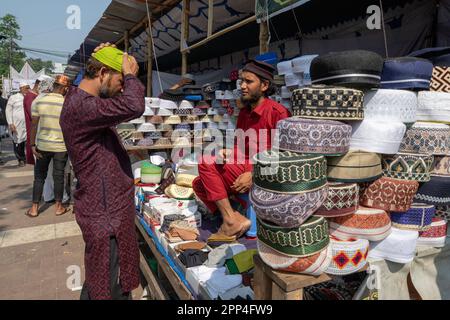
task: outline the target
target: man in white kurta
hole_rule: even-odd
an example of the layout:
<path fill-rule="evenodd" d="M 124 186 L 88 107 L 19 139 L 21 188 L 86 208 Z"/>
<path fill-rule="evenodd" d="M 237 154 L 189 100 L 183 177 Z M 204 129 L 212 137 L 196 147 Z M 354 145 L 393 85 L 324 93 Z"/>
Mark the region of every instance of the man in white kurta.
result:
<path fill-rule="evenodd" d="M 23 101 L 26 94 L 30 89 L 29 85 L 23 82 L 20 86 L 20 92 L 10 97 L 7 104 L 6 109 L 6 116 L 9 127 L 9 130 L 12 136 L 14 145 L 14 149 L 15 155 L 19 163 L 19 166 L 25 166 L 25 162 L 26 158 L 25 153 L 25 146 L 27 138 L 25 118 L 24 107 Z"/>

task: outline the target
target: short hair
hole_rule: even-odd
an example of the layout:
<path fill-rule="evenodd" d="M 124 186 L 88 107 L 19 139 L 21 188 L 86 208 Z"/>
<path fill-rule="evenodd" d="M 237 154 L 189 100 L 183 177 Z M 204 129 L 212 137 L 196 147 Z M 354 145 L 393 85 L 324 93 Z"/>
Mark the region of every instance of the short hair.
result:
<path fill-rule="evenodd" d="M 100 68 L 105 68 L 110 72 L 118 72 L 114 70 L 113 70 L 96 59 L 92 57 L 90 57 L 86 65 L 85 71 L 84 78 L 90 79 L 94 79 L 98 76 L 98 72 L 102 69 Z"/>
<path fill-rule="evenodd" d="M 54 81 L 52 91 L 54 92 L 64 87 L 65 87 L 65 86 L 55 82 Z"/>
<path fill-rule="evenodd" d="M 261 82 L 265 81 L 269 83 L 268 85 L 268 89 L 264 92 L 265 97 L 269 97 L 275 94 L 277 90 L 276 86 L 274 84 L 271 80 L 264 78 L 258 75 L 256 75 L 259 79 Z"/>

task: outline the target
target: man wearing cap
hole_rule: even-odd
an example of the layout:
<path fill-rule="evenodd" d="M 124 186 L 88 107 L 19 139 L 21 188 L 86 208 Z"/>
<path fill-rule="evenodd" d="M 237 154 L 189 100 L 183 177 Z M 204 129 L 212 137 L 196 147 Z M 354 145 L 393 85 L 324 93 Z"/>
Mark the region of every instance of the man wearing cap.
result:
<path fill-rule="evenodd" d="M 199 176 L 194 181 L 193 186 L 196 194 L 205 204 L 211 212 L 220 211 L 223 218 L 223 223 L 218 233 L 230 237 L 240 237 L 251 227 L 251 221 L 232 209 L 229 199 L 230 195 L 248 193 L 252 184 L 252 167 L 251 160 L 254 154 L 270 149 L 272 140 L 271 130 L 275 129 L 278 121 L 290 116 L 289 111 L 283 106 L 268 98 L 274 92 L 272 83 L 273 79 L 274 67 L 266 63 L 253 60 L 249 60 L 244 67 L 241 73 L 241 87 L 242 93 L 241 102 L 243 106 L 238 117 L 236 129 L 245 134 L 251 131 L 257 135 L 249 135 L 249 139 L 243 139 L 238 136 L 233 150 L 221 150 L 216 158 L 204 157 L 199 165 Z M 238 140 L 245 141 L 242 145 L 238 144 Z M 259 139 L 265 139 L 261 144 Z"/>
<path fill-rule="evenodd" d="M 9 127 L 9 130 L 13 138 L 14 150 L 16 158 L 17 158 L 19 167 L 25 166 L 25 162 L 26 158 L 25 153 L 25 147 L 27 136 L 25 120 L 24 107 L 24 97 L 30 89 L 29 85 L 25 83 L 20 83 L 20 92 L 10 97 L 7 104 L 6 111 L 6 116 Z"/>
<path fill-rule="evenodd" d="M 74 195 L 74 211 L 86 245 L 85 254 L 86 279 L 80 299 L 129 299 L 131 291 L 139 286 L 139 252 L 135 229 L 134 180 L 130 160 L 120 140 L 115 127 L 120 124 L 140 117 L 145 112 L 145 88 L 137 77 L 139 68 L 136 59 L 107 44 L 97 48 L 87 63 L 85 75 L 78 88 L 71 87 L 66 97 L 60 121 L 67 148 L 78 183 Z"/>
<path fill-rule="evenodd" d="M 33 196 L 33 204 L 31 209 L 26 212 L 26 215 L 30 217 L 37 217 L 39 213 L 39 207 L 41 200 L 45 181 L 47 177 L 50 162 L 53 160 L 53 170 L 54 190 L 56 206 L 55 214 L 58 216 L 65 214 L 68 210 L 62 204 L 64 189 L 64 171 L 68 158 L 67 150 L 65 144 L 59 121 L 64 101 L 69 85 L 69 81 L 67 77 L 63 75 L 58 75 L 54 82 L 52 92 L 36 100 L 32 107 L 32 120 L 30 138 L 30 143 L 33 155 L 37 158 L 34 173 Z"/>

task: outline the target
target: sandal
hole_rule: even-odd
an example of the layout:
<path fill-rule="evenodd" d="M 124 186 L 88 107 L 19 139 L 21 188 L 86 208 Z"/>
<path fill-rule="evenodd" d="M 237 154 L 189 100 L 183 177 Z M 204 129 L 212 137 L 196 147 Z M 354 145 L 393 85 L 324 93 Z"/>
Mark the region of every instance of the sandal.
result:
<path fill-rule="evenodd" d="M 39 216 L 39 213 L 35 215 L 33 215 L 30 213 L 31 209 L 30 209 L 26 211 L 25 214 L 27 216 L 31 218 L 35 218 Z"/>
<path fill-rule="evenodd" d="M 60 213 L 55 213 L 56 216 L 61 216 L 71 211 L 71 209 L 69 208 L 65 208 L 63 209 L 65 210 Z"/>

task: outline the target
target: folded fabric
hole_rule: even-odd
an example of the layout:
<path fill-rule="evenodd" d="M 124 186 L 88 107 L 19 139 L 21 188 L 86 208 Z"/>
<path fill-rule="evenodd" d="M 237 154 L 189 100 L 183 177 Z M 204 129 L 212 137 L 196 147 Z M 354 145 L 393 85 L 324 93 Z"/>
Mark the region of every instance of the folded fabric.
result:
<path fill-rule="evenodd" d="M 329 221 L 330 234 L 334 237 L 341 240 L 348 240 L 353 238 L 364 239 L 371 241 L 379 241 L 387 237 L 391 231 L 391 221 L 387 212 L 383 210 L 368 208 L 360 206 L 358 210 L 352 215 L 330 218 Z"/>
<path fill-rule="evenodd" d="M 413 203 L 410 209 L 406 212 L 391 212 L 392 226 L 401 229 L 420 231 L 425 231 L 429 229 L 431 225 L 433 216 L 435 215 L 435 208 L 433 205 L 429 205 L 420 203 Z"/>
<path fill-rule="evenodd" d="M 235 255 L 230 259 L 226 260 L 226 266 L 230 274 L 240 274 L 248 271 L 254 268 L 254 266 L 253 257 L 259 252 L 255 249 L 250 249 L 252 250 L 247 250 L 239 253 Z"/>
<path fill-rule="evenodd" d="M 427 155 L 415 154 L 399 153 L 393 156 L 383 156 L 383 172 L 384 176 L 392 178 L 410 180 L 421 182 L 428 182 L 430 179 L 430 173 L 434 160 L 433 156 Z"/>
<path fill-rule="evenodd" d="M 374 52 L 362 50 L 349 50 L 351 51 L 331 52 L 317 57 L 312 61 L 310 69 L 312 84 L 340 85 L 352 88 L 375 88 L 379 87 L 384 61 L 381 56 Z"/>
<path fill-rule="evenodd" d="M 437 206 L 441 206 L 450 205 L 450 176 L 436 176 L 432 175 L 430 181 L 422 184 L 416 194 L 415 199 L 421 202 Z"/>
<path fill-rule="evenodd" d="M 361 200 L 361 204 L 368 207 L 381 209 L 387 211 L 405 212 L 410 208 L 420 184 L 416 181 L 411 181 L 382 177 L 374 182 L 365 190 Z"/>
<path fill-rule="evenodd" d="M 311 216 L 322 204 L 325 200 L 327 193 L 327 187 L 325 186 L 322 188 L 314 191 L 297 194 L 287 194 L 270 192 L 260 188 L 256 185 L 253 185 L 250 194 L 250 200 L 257 215 L 261 219 L 269 221 L 283 227 L 294 227 L 299 226 Z"/>
<path fill-rule="evenodd" d="M 290 60 L 286 61 L 283 61 L 278 63 L 277 66 L 278 74 L 281 75 L 292 74 L 293 72 L 292 61 Z"/>
<path fill-rule="evenodd" d="M 180 253 L 187 250 L 201 250 L 205 248 L 206 248 L 207 244 L 203 242 L 195 241 L 191 242 L 189 242 L 180 244 L 176 246 L 174 248 L 176 252 L 180 252 Z M 202 264 L 206 261 L 205 259 Z"/>
<path fill-rule="evenodd" d="M 391 234 L 383 240 L 378 242 L 370 242 L 369 259 L 383 259 L 398 263 L 405 264 L 413 261 L 415 255 L 418 237 L 419 236 L 418 231 L 402 230 L 393 227 Z"/>
<path fill-rule="evenodd" d="M 364 96 L 364 117 L 371 120 L 393 122 L 414 123 L 417 119 L 417 115 L 418 103 L 417 94 L 413 92 L 405 90 L 383 89 L 371 90 L 366 92 Z"/>
<path fill-rule="evenodd" d="M 186 269 L 186 279 L 189 284 L 194 292 L 197 296 L 200 292 L 200 287 L 203 287 L 208 280 L 214 277 L 219 277 L 225 275 L 226 271 L 226 267 L 218 268 L 212 268 L 201 265 L 199 266 Z M 213 299 L 218 296 L 212 296 Z M 217 291 L 215 294 L 218 295 Z"/>
<path fill-rule="evenodd" d="M 388 89 L 398 89 L 421 90 L 429 90 L 431 77 L 432 77 L 433 65 L 429 60 L 413 57 L 401 57 L 397 58 L 390 58 L 385 60 L 381 80 L 381 88 Z"/>
<path fill-rule="evenodd" d="M 303 224 L 299 227 L 295 228 L 285 228 L 274 225 L 257 218 L 257 233 L 258 239 L 276 251 L 294 257 L 305 257 L 313 255 L 324 249 L 329 244 L 328 224 L 325 218 L 312 216 Z"/>
<path fill-rule="evenodd" d="M 450 93 L 439 92 L 425 91 L 421 91 L 418 95 L 418 102 L 417 119 L 421 121 L 429 121 L 445 123 L 450 123 Z"/>
<path fill-rule="evenodd" d="M 359 90 L 319 85 L 294 90 L 292 96 L 292 103 L 293 115 L 303 118 L 313 118 L 335 120 L 361 120 L 364 118 L 363 101 L 364 93 Z"/>
<path fill-rule="evenodd" d="M 222 294 L 234 288 L 239 287 L 242 283 L 242 275 L 228 275 L 224 273 L 219 274 L 215 274 L 206 281 L 205 286 L 207 290 L 211 295 L 214 299 L 218 297 L 219 294 Z"/>
<path fill-rule="evenodd" d="M 382 174 L 381 156 L 375 153 L 372 153 L 359 150 L 350 150 L 348 153 L 341 157 L 327 157 L 328 178 L 329 180 L 341 182 L 357 182 L 357 183 L 374 181 L 379 178 Z"/>
<path fill-rule="evenodd" d="M 208 260 L 204 264 L 205 266 L 212 267 L 221 267 L 225 265 L 226 260 L 231 259 L 235 255 L 245 251 L 247 249 L 244 245 L 237 243 L 230 244 L 224 244 L 217 247 L 210 251 L 208 256 Z"/>
<path fill-rule="evenodd" d="M 254 300 L 254 291 L 249 287 L 244 285 L 234 288 L 224 293 L 220 294 L 219 295 L 219 299 L 224 301 L 237 300 Z"/>
<path fill-rule="evenodd" d="M 216 234 L 212 234 L 207 240 L 208 245 L 213 246 L 211 247 L 215 247 L 217 246 L 212 244 L 215 243 L 220 243 L 217 247 L 223 244 L 230 243 L 232 243 L 236 241 L 236 237 L 234 236 L 227 236 L 223 234 L 219 233 L 214 233 Z"/>
<path fill-rule="evenodd" d="M 350 142 L 350 148 L 355 149 L 383 154 L 394 154 L 398 153 L 401 143 L 406 131 L 406 125 L 400 122 L 390 122 L 365 119 L 364 121 L 352 123 L 353 133 Z"/>
<path fill-rule="evenodd" d="M 331 261 L 331 246 L 329 245 L 318 253 L 310 256 L 301 258 L 293 257 L 277 252 L 269 246 L 258 240 L 257 242 L 258 252 L 262 260 L 269 266 L 274 269 L 287 272 L 303 274 L 317 276 L 323 273 L 328 267 Z"/>
<path fill-rule="evenodd" d="M 188 229 L 186 228 L 180 228 L 176 226 L 171 226 L 168 232 L 165 232 L 166 236 L 170 242 L 192 241 L 197 240 L 199 234 L 198 230 L 194 230 L 193 228 Z"/>
<path fill-rule="evenodd" d="M 422 122 L 417 122 L 412 127 L 407 130 L 400 147 L 400 152 L 425 154 L 440 155 L 446 155 L 450 154 L 450 139 L 448 138 L 450 135 L 450 128 L 448 125 Z"/>
<path fill-rule="evenodd" d="M 360 271 L 367 263 L 367 259 L 369 251 L 369 241 L 365 239 L 355 239 L 344 241 L 332 238 L 330 240 L 330 244 L 332 252 L 332 257 L 331 262 L 328 268 L 325 272 L 328 274 L 342 276 L 351 274 Z"/>
<path fill-rule="evenodd" d="M 319 56 L 314 54 L 315 55 L 305 55 L 298 58 L 293 59 L 292 62 L 293 72 L 296 73 L 303 74 L 303 85 L 310 85 L 311 83 L 311 77 L 310 70 L 312 61 Z"/>
<path fill-rule="evenodd" d="M 323 156 L 315 155 L 303 155 L 287 151 L 282 152 L 272 151 L 266 151 L 255 155 L 254 160 L 254 184 L 260 188 L 268 191 L 275 192 L 296 194 L 311 191 L 322 189 L 326 184 L 326 160 Z"/>
<path fill-rule="evenodd" d="M 354 214 L 358 208 L 359 200 L 359 186 L 355 183 L 328 183 L 328 189 L 327 196 L 324 202 L 314 214 L 314 215 L 318 216 L 322 216 L 327 218 L 343 216 Z"/>
<path fill-rule="evenodd" d="M 351 126 L 340 122 L 328 120 L 315 120 L 296 118 L 294 117 L 281 120 L 277 124 L 277 136 L 279 143 L 279 149 L 282 150 L 302 153 L 332 155 L 340 155 L 348 152 L 352 130 Z"/>
<path fill-rule="evenodd" d="M 440 66 L 435 66 L 433 70 L 432 79 L 431 78 L 430 89 L 432 91 L 450 93 L 450 67 Z"/>
<path fill-rule="evenodd" d="M 431 172 L 432 175 L 437 176 L 450 176 L 450 156 L 435 156 L 434 166 Z"/>
<path fill-rule="evenodd" d="M 423 231 L 419 232 L 419 237 L 417 243 L 417 245 L 431 246 L 441 248 L 445 246 L 446 239 L 447 233 L 447 222 L 442 218 L 436 217 L 432 219 L 431 227 L 427 231 Z"/>
<path fill-rule="evenodd" d="M 182 252 L 178 257 L 179 260 L 188 268 L 194 267 L 202 265 L 207 258 L 208 254 L 209 253 L 200 250 L 194 249 L 187 249 Z"/>
<path fill-rule="evenodd" d="M 290 74 L 285 74 L 285 83 L 287 87 L 297 87 L 303 84 L 303 77 L 301 74 L 295 73 L 288 73 Z"/>
<path fill-rule="evenodd" d="M 184 215 L 178 214 L 168 214 L 170 215 L 165 215 L 163 219 L 163 223 L 161 227 L 160 232 L 164 232 L 169 231 L 169 228 L 172 223 L 173 222 L 179 220 L 184 220 L 186 217 Z"/>

